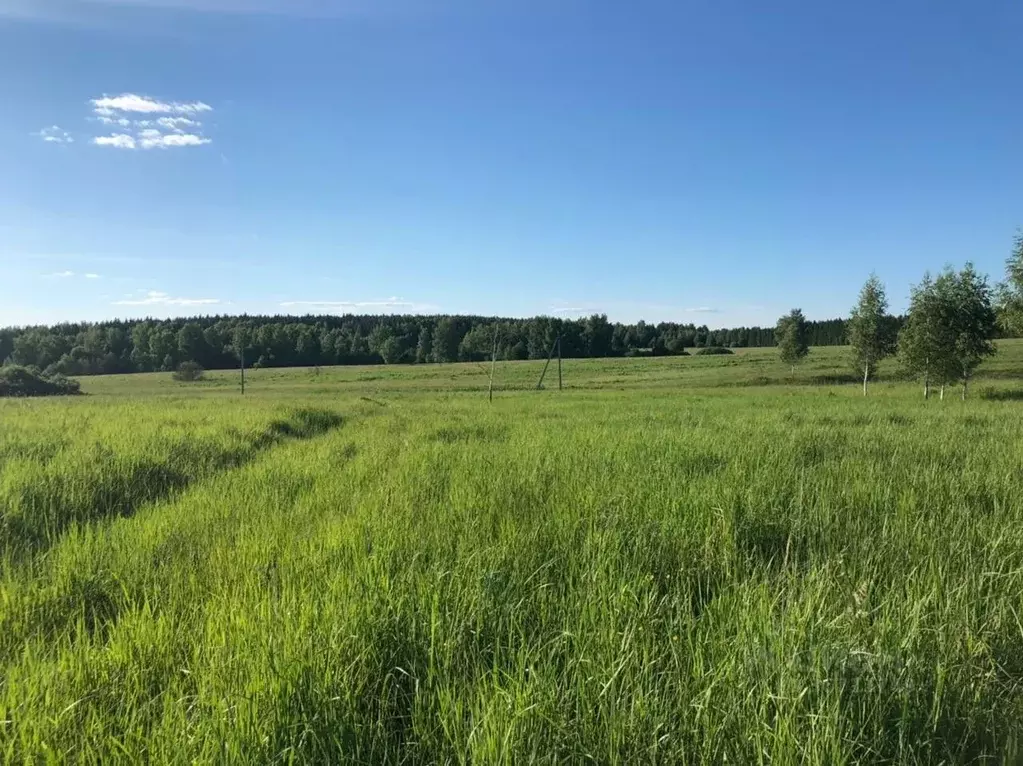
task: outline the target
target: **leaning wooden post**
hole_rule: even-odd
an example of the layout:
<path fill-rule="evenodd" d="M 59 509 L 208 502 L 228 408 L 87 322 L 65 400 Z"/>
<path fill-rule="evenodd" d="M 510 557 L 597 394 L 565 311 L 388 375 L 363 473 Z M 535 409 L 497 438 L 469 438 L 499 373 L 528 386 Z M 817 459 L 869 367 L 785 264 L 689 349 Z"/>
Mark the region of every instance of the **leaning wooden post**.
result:
<path fill-rule="evenodd" d="M 559 391 L 563 390 L 562 367 L 562 355 L 561 338 L 559 335 L 557 342 L 558 364 L 558 371 Z"/>
<path fill-rule="evenodd" d="M 555 340 L 551 347 L 544 367 L 536 388 L 536 390 L 540 390 L 542 388 L 542 384 L 558 343 L 560 337 Z"/>
<path fill-rule="evenodd" d="M 490 376 L 489 391 L 489 400 L 492 404 L 493 398 L 493 388 L 496 365 L 496 358 L 498 339 L 498 326 L 495 326 L 492 359 L 492 364 Z"/>

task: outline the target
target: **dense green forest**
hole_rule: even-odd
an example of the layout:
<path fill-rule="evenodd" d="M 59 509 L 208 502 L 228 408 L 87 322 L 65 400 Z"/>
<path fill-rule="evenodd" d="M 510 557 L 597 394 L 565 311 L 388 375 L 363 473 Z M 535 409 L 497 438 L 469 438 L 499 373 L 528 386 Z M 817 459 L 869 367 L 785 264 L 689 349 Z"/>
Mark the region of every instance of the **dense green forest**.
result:
<path fill-rule="evenodd" d="M 346 316 L 200 317 L 166 320 L 118 321 L 0 329 L 0 361 L 36 367 L 51 374 L 78 375 L 173 370 L 183 361 L 194 361 L 208 369 L 224 369 L 238 366 L 238 349 L 243 347 L 247 366 L 272 367 L 361 364 L 478 361 L 490 358 L 497 330 L 497 355 L 502 360 L 546 358 L 556 338 L 561 337 L 561 355 L 567 358 L 682 354 L 688 350 L 713 346 L 736 347 L 774 347 L 775 328 L 749 327 L 712 330 L 705 326 L 667 322 L 626 324 L 609 322 L 603 314 L 575 320 L 547 317 L 512 319 L 472 316 Z M 840 345 L 846 342 L 846 319 L 807 322 L 810 345 Z M 902 320 L 891 318 L 896 328 Z"/>

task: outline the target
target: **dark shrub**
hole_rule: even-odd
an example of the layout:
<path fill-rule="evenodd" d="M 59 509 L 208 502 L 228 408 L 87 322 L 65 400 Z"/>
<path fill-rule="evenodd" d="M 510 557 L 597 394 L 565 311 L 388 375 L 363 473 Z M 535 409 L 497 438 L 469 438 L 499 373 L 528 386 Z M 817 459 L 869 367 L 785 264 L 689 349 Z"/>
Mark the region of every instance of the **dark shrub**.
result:
<path fill-rule="evenodd" d="M 701 348 L 695 351 L 695 355 L 730 355 L 735 353 L 731 349 L 717 346 L 713 346 L 709 347 Z"/>
<path fill-rule="evenodd" d="M 75 395 L 80 394 L 80 384 L 59 374 L 50 376 L 44 375 L 37 370 L 15 365 L 0 368 L 0 397 L 25 397 Z"/>
<path fill-rule="evenodd" d="M 197 363 L 193 361 L 187 361 L 181 363 L 176 371 L 172 375 L 173 379 L 180 382 L 194 382 L 202 380 L 205 372 L 203 368 Z"/>

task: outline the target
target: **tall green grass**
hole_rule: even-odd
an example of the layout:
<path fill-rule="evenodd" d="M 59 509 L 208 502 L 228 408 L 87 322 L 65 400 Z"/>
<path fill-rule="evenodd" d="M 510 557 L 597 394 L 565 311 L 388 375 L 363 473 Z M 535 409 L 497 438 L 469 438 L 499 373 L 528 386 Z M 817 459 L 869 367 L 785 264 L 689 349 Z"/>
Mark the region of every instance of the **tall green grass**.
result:
<path fill-rule="evenodd" d="M 0 753 L 6 761 L 114 762 L 521 763 L 857 763 L 1018 762 L 1023 755 L 1023 441 L 1023 415 L 1014 399 L 924 402 L 913 387 L 885 383 L 867 400 L 845 387 L 590 390 L 499 395 L 494 402 L 437 392 L 405 395 L 384 385 L 334 396 L 265 393 L 241 402 L 213 395 L 139 400 L 122 408 L 113 394 L 67 405 L 49 402 L 3 412 L 3 452 L 23 455 L 2 465 L 6 503 L 26 460 L 51 468 L 39 476 L 54 486 L 84 467 L 59 455 L 98 439 L 116 454 L 167 455 L 145 439 L 174 421 L 192 443 L 216 443 L 235 427 L 252 446 L 284 409 L 326 408 L 345 417 L 345 427 L 317 429 L 316 438 L 274 440 L 236 463 L 201 471 L 174 493 L 155 495 L 128 515 L 106 512 L 101 495 L 79 494 L 94 510 L 6 565 L 0 585 Z M 611 361 L 600 375 L 622 375 Z"/>

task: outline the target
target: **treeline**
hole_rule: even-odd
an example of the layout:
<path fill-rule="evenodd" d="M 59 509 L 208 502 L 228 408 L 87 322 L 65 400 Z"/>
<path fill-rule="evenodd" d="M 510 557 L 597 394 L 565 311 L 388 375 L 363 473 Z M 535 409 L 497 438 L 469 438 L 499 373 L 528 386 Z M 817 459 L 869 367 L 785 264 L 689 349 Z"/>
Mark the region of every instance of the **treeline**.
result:
<path fill-rule="evenodd" d="M 6 364 L 30 366 L 50 374 L 79 375 L 176 370 L 182 362 L 193 361 L 207 369 L 237 368 L 242 351 L 248 367 L 269 367 L 481 361 L 492 356 L 496 334 L 498 360 L 545 359 L 559 336 L 563 358 L 679 355 L 705 347 L 774 347 L 775 327 L 744 327 L 711 330 L 706 326 L 668 322 L 626 324 L 609 322 L 603 314 L 575 320 L 550 317 L 516 319 L 470 316 L 349 316 L 198 317 L 185 319 L 79 323 L 0 329 L 0 359 Z M 846 319 L 806 322 L 807 341 L 812 345 L 843 345 L 846 341 Z M 896 329 L 902 320 L 890 318 Z"/>
<path fill-rule="evenodd" d="M 925 399 L 929 396 L 932 384 L 939 386 L 942 398 L 947 385 L 962 384 L 961 396 L 965 401 L 970 380 L 983 360 L 996 353 L 995 338 L 1023 334 L 1023 235 L 1023 231 L 1016 236 L 1012 253 L 1006 262 L 1005 280 L 993 286 L 969 261 L 960 271 L 947 266 L 934 278 L 927 272 L 918 284 L 912 286 L 909 311 L 896 328 L 889 314 L 885 287 L 874 273 L 864 284 L 847 324 L 852 366 L 863 375 L 863 394 L 867 394 L 869 381 L 884 358 L 897 355 L 905 371 L 923 382 Z M 798 307 L 780 318 L 775 329 L 780 358 L 794 369 L 809 353 L 809 325 Z"/>

